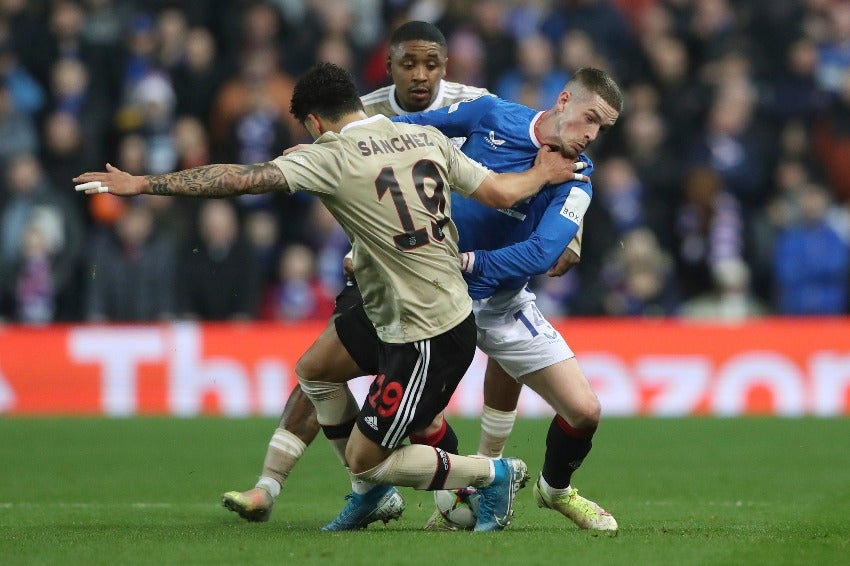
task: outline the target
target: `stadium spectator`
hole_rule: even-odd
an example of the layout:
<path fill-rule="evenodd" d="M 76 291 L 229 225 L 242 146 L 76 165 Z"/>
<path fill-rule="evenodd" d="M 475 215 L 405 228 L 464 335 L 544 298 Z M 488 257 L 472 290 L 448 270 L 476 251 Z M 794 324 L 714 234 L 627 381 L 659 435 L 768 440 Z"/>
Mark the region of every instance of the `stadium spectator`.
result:
<path fill-rule="evenodd" d="M 224 77 L 223 69 L 218 58 L 221 54 L 217 51 L 216 42 L 207 28 L 196 27 L 189 30 L 186 37 L 185 55 L 170 72 L 177 102 L 176 112 L 178 116 L 191 116 L 199 120 L 206 128 L 211 118 L 210 113 L 215 95 L 220 87 Z"/>
<path fill-rule="evenodd" d="M 5 168 L 5 193 L 0 201 L 0 262 L 6 265 L 12 265 L 22 258 L 21 252 L 25 247 L 29 229 L 35 225 L 42 232 L 44 249 L 50 255 L 51 286 L 56 298 L 54 318 L 60 320 L 72 319 L 77 314 L 75 309 L 74 280 L 79 266 L 82 243 L 84 238 L 84 228 L 75 205 L 53 187 L 44 173 L 40 162 L 34 154 L 20 154 L 10 159 Z"/>
<path fill-rule="evenodd" d="M 518 62 L 516 68 L 510 69 L 499 78 L 495 91 L 501 98 L 526 105 L 535 108 L 546 106 L 548 102 L 556 98 L 569 78 L 568 74 L 557 68 L 552 46 L 542 35 L 533 34 L 520 39 L 518 43 Z"/>
<path fill-rule="evenodd" d="M 622 246 L 615 248 L 606 259 L 599 278 L 602 287 L 600 312 L 610 316 L 664 317 L 673 315 L 678 308 L 678 294 L 676 288 L 674 265 L 670 256 L 661 249 L 653 233 L 645 228 L 635 228 L 622 236 Z"/>
<path fill-rule="evenodd" d="M 12 156 L 24 153 L 36 153 L 39 149 L 40 141 L 34 120 L 27 114 L 16 109 L 13 95 L 6 80 L 0 77 L 0 164 L 5 164 Z"/>
<path fill-rule="evenodd" d="M 90 71 L 80 60 L 72 58 L 58 59 L 51 69 L 51 76 L 48 111 L 70 115 L 77 122 L 81 136 L 85 143 L 83 148 L 90 158 L 98 162 L 102 162 L 106 153 L 107 137 L 110 127 L 113 109 L 106 92 L 97 85 L 92 84 Z M 67 183 L 68 176 L 62 182 Z"/>
<path fill-rule="evenodd" d="M 24 233 L 20 252 L 13 260 L 0 263 L 0 319 L 5 318 L 24 324 L 46 324 L 54 321 L 56 316 L 57 300 L 57 284 L 54 264 L 59 250 L 61 223 L 53 212 L 43 209 L 35 211 Z"/>
<path fill-rule="evenodd" d="M 44 123 L 44 133 L 43 137 L 45 145 L 40 153 L 44 171 L 53 187 L 59 188 L 65 186 L 81 165 L 88 164 L 93 166 L 102 161 L 102 157 L 95 150 L 92 144 L 87 143 L 82 131 L 82 126 L 76 117 L 66 112 L 54 112 L 46 116 Z M 74 204 L 81 217 L 86 217 L 85 203 L 78 202 Z"/>
<path fill-rule="evenodd" d="M 818 86 L 815 76 L 817 57 L 817 47 L 813 41 L 807 38 L 800 38 L 789 46 L 787 54 L 787 65 L 772 75 L 773 79 L 767 82 L 762 91 L 760 101 L 764 108 L 768 112 L 781 124 L 791 120 L 799 120 L 809 125 L 825 110 L 830 102 L 829 95 Z"/>
<path fill-rule="evenodd" d="M 472 3 L 469 27 L 480 39 L 485 54 L 483 80 L 479 86 L 484 87 L 493 92 L 498 92 L 497 81 L 517 65 L 517 38 L 507 30 L 510 21 L 506 12 L 508 6 L 500 0 L 480 0 Z M 521 39 L 529 35 L 536 35 L 534 31 L 529 30 L 517 36 Z M 546 98 L 542 104 L 548 103 L 551 98 Z"/>
<path fill-rule="evenodd" d="M 756 136 L 757 132 L 752 127 L 754 100 L 749 92 L 741 92 L 748 87 L 734 86 L 731 92 L 721 92 L 711 104 L 705 126 L 690 152 L 689 163 L 710 166 L 721 178 L 727 191 L 735 197 L 741 205 L 747 208 L 747 214 L 766 202 L 765 186 L 765 174 L 763 156 Z"/>
<path fill-rule="evenodd" d="M 678 314 L 689 319 L 700 319 L 730 321 L 742 321 L 761 316 L 767 313 L 765 306 L 751 294 L 749 286 L 750 279 L 748 266 L 740 259 L 722 260 L 713 266 L 712 274 L 715 286 L 713 290 L 705 294 L 694 297 L 683 304 Z"/>
<path fill-rule="evenodd" d="M 825 8 L 823 15 L 828 25 L 827 37 L 821 38 L 822 42 L 819 47 L 818 59 L 816 75 L 819 87 L 828 92 L 838 94 L 845 89 L 846 78 L 850 72 L 850 5 L 845 2 L 824 3 Z"/>
<path fill-rule="evenodd" d="M 88 259 L 85 319 L 91 322 L 138 322 L 167 320 L 173 318 L 175 311 L 174 285 L 175 281 L 175 264 L 174 247 L 164 231 L 155 232 L 153 214 L 149 208 L 140 204 L 129 204 L 114 225 L 114 229 L 102 232 L 93 245 Z"/>
<path fill-rule="evenodd" d="M 323 286 L 321 280 L 316 277 L 316 257 L 312 250 L 303 244 L 290 244 L 281 251 L 278 257 L 277 274 L 276 281 L 267 287 L 261 309 L 260 319 L 288 322 L 311 320 L 325 321 L 332 315 L 334 294 Z"/>
<path fill-rule="evenodd" d="M 836 199 L 842 202 L 850 202 L 850 72 L 844 78 L 839 94 L 833 101 L 826 112 L 821 116 L 814 128 L 812 144 L 815 156 L 824 169 L 829 188 Z"/>
<path fill-rule="evenodd" d="M 233 204 L 227 200 L 203 202 L 199 213 L 197 246 L 185 250 L 179 260 L 177 287 L 178 291 L 178 313 L 180 317 L 196 320 L 250 320 L 257 317 L 261 291 L 261 279 L 260 268 L 247 243 L 240 233 L 240 224 Z"/>
<path fill-rule="evenodd" d="M 621 13 L 607 0 L 560 0 L 551 3 L 550 11 L 544 18 L 540 26 L 540 30 L 554 46 L 558 46 L 562 37 L 574 30 L 580 30 L 593 37 L 600 50 L 601 54 L 606 60 L 619 63 L 613 69 L 619 73 L 629 67 L 630 54 L 634 52 L 634 38 L 631 31 Z"/>
<path fill-rule="evenodd" d="M 475 33 L 466 29 L 460 29 L 448 38 L 448 58 L 453 62 L 446 74 L 446 78 L 453 82 L 475 85 L 484 84 L 485 78 L 485 68 L 486 54 L 483 43 Z"/>
<path fill-rule="evenodd" d="M 0 77 L 10 92 L 14 106 L 17 110 L 34 118 L 44 107 L 47 101 L 44 83 L 39 82 L 19 60 L 17 53 L 8 40 L 0 40 Z"/>
<path fill-rule="evenodd" d="M 151 74 L 161 72 L 157 59 L 158 39 L 156 33 L 155 20 L 149 13 L 139 12 L 134 15 L 128 25 L 123 47 L 120 51 L 116 72 L 117 92 L 119 97 L 117 101 L 118 113 L 116 117 L 117 127 L 122 131 L 131 131 L 138 126 L 139 121 L 137 108 L 133 99 L 138 83 Z"/>
<path fill-rule="evenodd" d="M 156 26 L 158 39 L 157 58 L 159 65 L 170 74 L 181 61 L 185 59 L 187 46 L 188 24 L 185 13 L 174 6 L 158 12 Z"/>
<path fill-rule="evenodd" d="M 558 45 L 559 49 L 557 53 L 557 57 L 560 68 L 568 73 L 587 66 L 594 66 L 600 68 L 606 68 L 610 67 L 608 61 L 597 52 L 595 44 L 592 37 L 582 30 L 573 30 L 564 35 Z"/>
<path fill-rule="evenodd" d="M 707 102 L 710 98 L 701 84 L 694 80 L 694 72 L 685 43 L 676 37 L 662 36 L 645 45 L 644 55 L 648 61 L 650 82 L 657 88 L 659 101 L 658 108 L 663 110 L 664 118 L 671 124 L 679 125 L 688 124 L 692 127 L 670 127 L 670 142 L 672 147 L 684 148 L 693 141 L 694 130 L 693 125 L 702 119 L 706 112 Z"/>
<path fill-rule="evenodd" d="M 669 250 L 673 247 L 673 235 L 669 229 L 675 223 L 675 207 L 669 204 L 680 201 L 681 179 L 683 175 L 683 167 L 675 149 L 670 146 L 669 126 L 664 120 L 661 113 L 655 109 L 634 109 L 626 114 L 623 125 L 618 131 L 621 135 L 621 144 L 624 156 L 644 188 L 644 211 L 648 225 L 658 237 L 663 248 Z M 646 85 L 648 95 L 653 96 L 657 93 L 650 86 Z M 633 97 L 629 99 L 634 103 Z"/>
<path fill-rule="evenodd" d="M 615 155 L 600 161 L 598 173 L 594 173 L 595 203 L 588 210 L 583 223 L 585 234 L 582 239 L 582 260 L 578 267 L 578 275 L 582 281 L 599 281 L 606 262 L 617 255 L 624 244 L 624 238 L 627 233 L 646 226 L 647 218 L 645 206 L 646 186 L 638 176 L 631 163 L 621 156 Z M 569 298 L 573 301 L 573 314 L 600 315 L 608 313 L 603 305 L 602 292 L 604 285 L 587 285 L 575 290 Z M 550 288 L 555 283 L 547 283 Z"/>
<path fill-rule="evenodd" d="M 237 122 L 252 110 L 251 99 L 256 100 L 258 92 L 268 100 L 277 118 L 286 123 L 291 137 L 295 131 L 299 137 L 304 137 L 288 111 L 294 85 L 291 78 L 280 70 L 277 52 L 273 46 L 264 45 L 248 49 L 242 53 L 238 74 L 224 82 L 213 103 L 210 129 L 214 150 L 220 150 L 227 144 L 228 136 L 232 133 Z"/>
<path fill-rule="evenodd" d="M 281 119 L 277 103 L 261 85 L 249 85 L 244 92 L 244 105 L 239 115 L 235 117 L 224 140 L 220 161 L 239 163 L 253 163 L 267 161 L 278 155 L 282 148 L 291 146 L 293 139 L 286 123 Z M 262 195 L 244 195 L 257 198 L 255 200 L 270 200 L 274 197 Z"/>
<path fill-rule="evenodd" d="M 86 10 L 85 20 L 81 36 L 92 45 L 100 49 L 104 52 L 114 52 L 115 48 L 121 44 L 124 27 L 124 22 L 129 20 L 129 11 L 131 7 L 126 3 L 119 0 L 82 0 Z"/>
<path fill-rule="evenodd" d="M 824 188 L 815 184 L 808 184 L 799 192 L 800 217 L 779 233 L 776 241 L 774 253 L 774 269 L 776 281 L 778 312 L 789 315 L 835 315 L 848 313 L 847 290 L 848 274 L 850 274 L 850 246 L 846 238 L 846 229 L 837 228 L 831 223 L 836 220 L 828 193 Z M 843 224 L 847 219 L 839 217 Z"/>
<path fill-rule="evenodd" d="M 179 117 L 174 124 L 173 133 L 178 169 L 195 167 L 211 163 L 212 155 L 208 133 L 203 124 L 197 117 L 187 114 Z"/>
<path fill-rule="evenodd" d="M 680 287 L 684 301 L 712 290 L 711 274 L 714 266 L 721 261 L 741 258 L 743 253 L 743 230 L 740 206 L 735 198 L 725 190 L 722 180 L 715 171 L 707 167 L 696 167 L 687 172 L 684 186 L 685 200 L 678 208 L 676 220 L 677 245 L 676 249 L 677 269 Z"/>

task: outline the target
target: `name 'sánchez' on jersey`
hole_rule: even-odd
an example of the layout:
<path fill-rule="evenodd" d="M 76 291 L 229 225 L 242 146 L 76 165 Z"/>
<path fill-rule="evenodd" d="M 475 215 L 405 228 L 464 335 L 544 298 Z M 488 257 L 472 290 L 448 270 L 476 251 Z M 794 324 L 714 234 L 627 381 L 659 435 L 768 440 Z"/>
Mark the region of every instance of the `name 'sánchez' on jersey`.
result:
<path fill-rule="evenodd" d="M 362 156 L 367 157 L 373 155 L 403 152 L 407 150 L 431 146 L 435 145 L 429 138 L 427 133 L 404 134 L 387 139 L 378 138 L 377 139 L 370 137 L 368 141 L 359 141 L 357 144 Z"/>

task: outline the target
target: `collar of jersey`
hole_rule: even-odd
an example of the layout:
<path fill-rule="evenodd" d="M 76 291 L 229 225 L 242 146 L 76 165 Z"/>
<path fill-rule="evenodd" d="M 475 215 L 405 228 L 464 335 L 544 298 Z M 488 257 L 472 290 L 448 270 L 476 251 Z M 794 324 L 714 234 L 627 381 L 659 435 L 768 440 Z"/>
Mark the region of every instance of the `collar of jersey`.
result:
<path fill-rule="evenodd" d="M 542 145 L 535 132 L 535 128 L 539 120 L 545 112 L 540 110 L 534 117 L 531 121 L 529 125 L 529 137 L 532 142 L 538 149 L 542 147 Z"/>
<path fill-rule="evenodd" d="M 411 112 L 405 110 L 398 105 L 395 94 L 396 94 L 396 87 L 393 83 L 389 91 L 389 103 L 395 114 L 401 116 L 411 114 Z M 443 107 L 443 102 L 445 90 L 445 81 L 441 79 L 439 85 L 437 95 L 431 105 L 422 111 L 429 111 L 438 109 Z"/>
<path fill-rule="evenodd" d="M 340 134 L 345 133 L 349 128 L 356 127 L 369 124 L 377 121 L 383 119 L 387 119 L 385 116 L 378 114 L 371 117 L 351 122 L 347 124 L 340 129 Z"/>

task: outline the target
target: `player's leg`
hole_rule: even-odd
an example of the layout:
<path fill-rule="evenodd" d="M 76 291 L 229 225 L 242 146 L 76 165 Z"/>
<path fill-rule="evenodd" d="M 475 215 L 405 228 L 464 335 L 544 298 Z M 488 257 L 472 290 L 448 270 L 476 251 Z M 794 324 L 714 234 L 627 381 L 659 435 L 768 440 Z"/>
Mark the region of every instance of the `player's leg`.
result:
<path fill-rule="evenodd" d="M 296 384 L 287 400 L 278 425 L 268 444 L 261 474 L 254 488 L 244 492 L 232 491 L 225 493 L 222 498 L 222 504 L 248 521 L 268 521 L 272 508 L 289 474 L 299 460 L 307 446 L 314 440 L 320 428 L 313 405 L 301 389 L 300 384 Z M 331 332 L 334 328 L 334 318 L 340 313 L 363 302 L 357 285 L 348 284 L 336 298 L 334 314 L 321 335 L 299 359 L 296 366 L 296 375 L 311 381 L 334 381 L 334 376 L 348 359 L 347 353 L 339 341 L 335 339 Z M 344 442 L 340 450 L 344 450 Z"/>
<path fill-rule="evenodd" d="M 584 528 L 616 529 L 616 523 L 611 516 L 591 502 L 577 496 L 569 498 L 570 506 L 561 505 L 561 499 L 568 494 L 576 495 L 569 485 L 572 474 L 592 447 L 591 440 L 599 420 L 599 402 L 575 360 L 573 353 L 562 337 L 541 314 L 534 303 L 535 296 L 526 289 L 513 293 L 503 293 L 475 304 L 477 322 L 480 332 L 479 347 L 510 376 L 522 384 L 530 386 L 558 412 L 547 435 L 547 446 L 544 467 L 535 492 L 556 500 L 557 504 L 547 505 L 560 511 Z M 584 515 L 593 505 L 595 527 Z M 581 515 L 575 510 L 577 506 L 581 507 Z"/>
<path fill-rule="evenodd" d="M 594 502 L 580 496 L 571 483 L 573 474 L 582 463 L 592 447 L 592 438 L 598 426 L 600 415 L 600 404 L 576 359 L 573 357 L 522 377 L 521 381 L 537 393 L 551 405 L 557 413 L 551 422 L 546 441 L 547 448 L 542 472 L 534 488 L 534 494 L 539 506 L 554 509 L 565 515 L 582 528 L 616 533 L 618 526 L 614 517 Z"/>
<path fill-rule="evenodd" d="M 245 492 L 233 491 L 225 493 L 222 498 L 222 504 L 248 521 L 265 521 L 269 519 L 273 505 L 286 479 L 306 448 L 316 436 L 320 427 L 313 404 L 303 392 L 299 384 L 294 388 L 287 401 L 279 424 L 268 445 L 261 475 L 255 487 Z M 296 364 L 296 376 L 311 382 L 324 382 L 343 381 L 363 374 L 357 366 L 337 338 L 333 318 L 319 337 L 302 356 Z M 351 423 L 344 433 L 345 427 L 333 426 L 326 431 L 337 454 L 342 457 L 347 437 L 357 411 L 356 402 L 346 418 Z M 343 385 L 333 388 L 338 395 L 347 395 Z"/>
<path fill-rule="evenodd" d="M 346 530 L 363 527 L 378 520 L 388 521 L 399 518 L 404 508 L 403 498 L 393 486 L 380 490 L 374 490 L 374 484 L 365 481 L 352 474 L 346 458 L 346 447 L 355 428 L 355 421 L 361 410 L 345 382 L 352 377 L 378 373 L 378 337 L 361 304 L 342 312 L 320 338 L 334 343 L 333 351 L 338 355 L 331 362 L 338 368 L 337 375 L 320 376 L 310 368 L 325 361 L 308 358 L 295 369 L 303 391 L 315 407 L 317 420 L 324 434 L 343 464 L 350 472 L 352 491 L 348 498 L 350 502 L 334 523 L 325 526 L 325 530 Z M 306 379 L 305 376 L 318 377 L 325 379 Z"/>
<path fill-rule="evenodd" d="M 484 456 L 492 458 L 498 458 L 502 456 L 505 444 L 512 431 L 517 414 L 516 409 L 522 385 L 513 378 L 493 359 L 488 359 L 485 373 L 483 390 L 484 402 L 481 418 L 481 427 L 478 450 L 478 454 Z"/>
<path fill-rule="evenodd" d="M 398 485 L 430 490 L 473 486 L 482 488 L 478 530 L 501 530 L 509 521 L 515 492 L 526 482 L 527 470 L 521 461 L 509 459 L 495 461 L 449 454 L 440 449 L 422 445 L 399 446 L 411 430 L 422 430 L 444 409 L 471 361 L 475 350 L 475 321 L 471 316 L 452 330 L 432 339 L 408 344 L 381 344 L 379 369 L 358 417 L 346 450 L 346 459 L 355 478 L 361 480 L 360 487 L 372 485 L 366 492 L 350 494 L 350 503 L 335 520 L 326 526 L 325 530 L 346 530 L 360 527 L 361 517 L 369 517 L 375 503 L 388 494 L 389 486 Z"/>

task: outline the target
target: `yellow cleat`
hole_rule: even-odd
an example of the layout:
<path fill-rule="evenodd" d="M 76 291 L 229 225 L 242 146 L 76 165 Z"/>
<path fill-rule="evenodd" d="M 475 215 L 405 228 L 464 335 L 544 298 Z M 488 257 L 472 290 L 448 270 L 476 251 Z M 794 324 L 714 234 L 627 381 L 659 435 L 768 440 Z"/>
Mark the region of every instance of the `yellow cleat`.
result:
<path fill-rule="evenodd" d="M 612 535 L 616 535 L 618 530 L 618 524 L 612 515 L 594 502 L 580 496 L 577 489 L 571 487 L 568 492 L 556 498 L 549 497 L 544 491 L 539 488 L 539 480 L 534 484 L 533 493 L 539 507 L 556 510 L 574 522 L 579 528 L 597 531 L 604 531 Z"/>
<path fill-rule="evenodd" d="M 222 505 L 229 510 L 235 512 L 242 518 L 250 522 L 265 522 L 269 520 L 274 502 L 271 495 L 265 489 L 259 488 L 254 488 L 244 492 L 232 491 L 225 493 L 222 497 Z"/>

